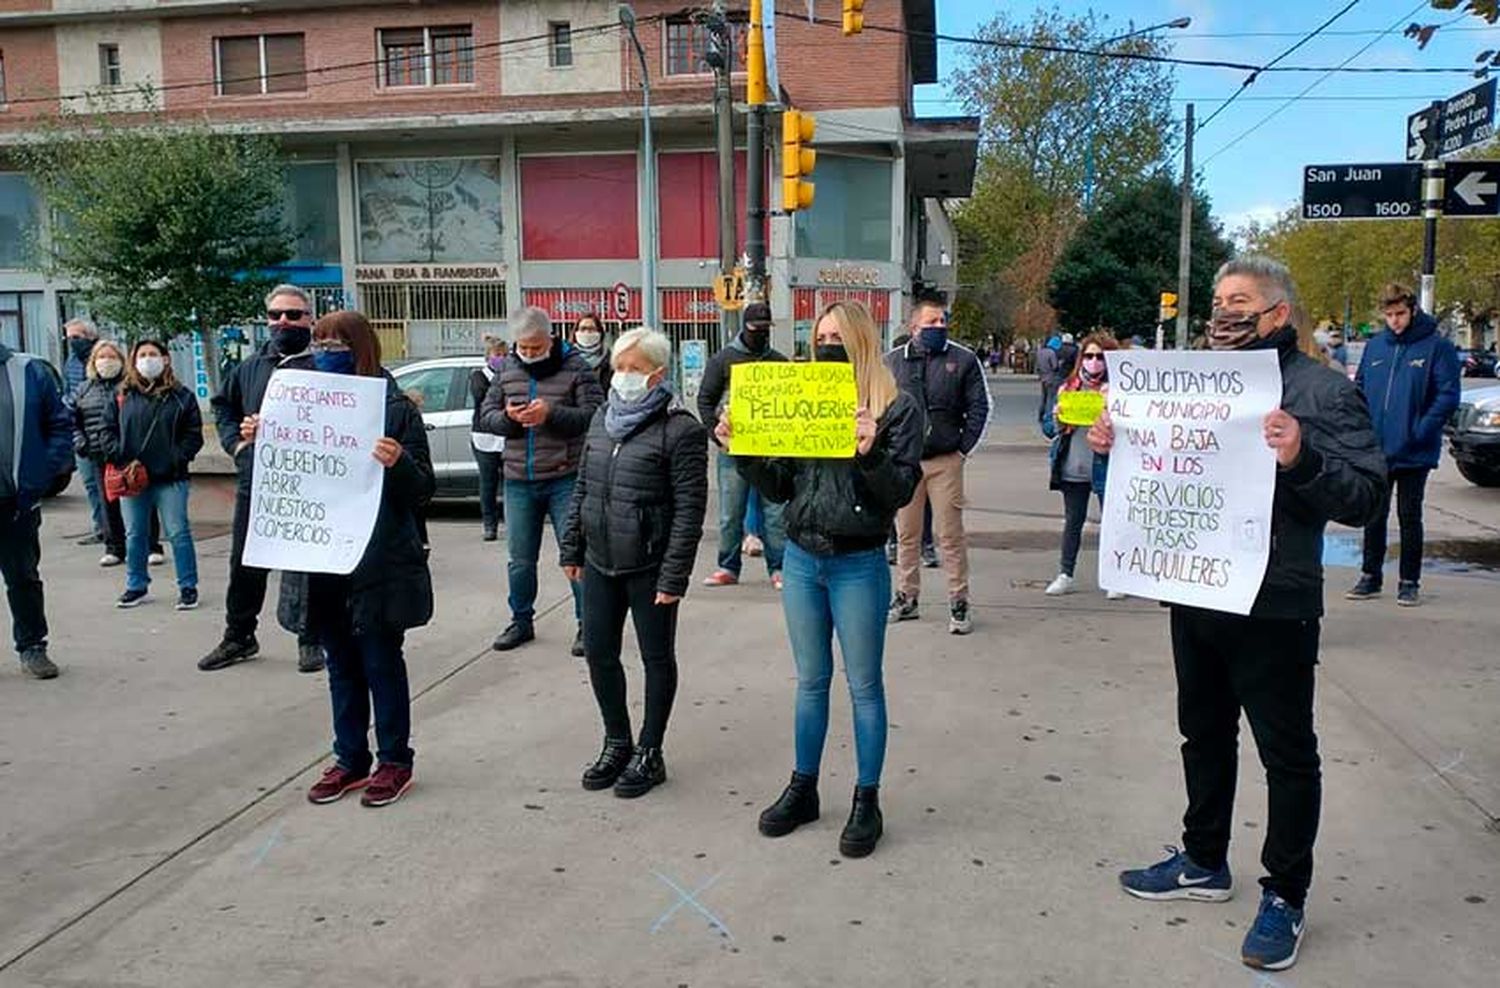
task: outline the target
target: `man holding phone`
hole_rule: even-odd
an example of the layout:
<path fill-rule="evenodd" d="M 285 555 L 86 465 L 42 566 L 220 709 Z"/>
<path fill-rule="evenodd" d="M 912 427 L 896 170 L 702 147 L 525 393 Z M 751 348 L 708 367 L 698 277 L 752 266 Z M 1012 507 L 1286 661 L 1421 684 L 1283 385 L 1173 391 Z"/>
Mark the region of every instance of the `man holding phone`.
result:
<path fill-rule="evenodd" d="M 538 561 L 545 519 L 551 518 L 555 535 L 560 537 L 571 500 L 586 432 L 605 395 L 596 372 L 578 352 L 553 336 L 550 316 L 541 308 L 526 307 L 511 318 L 512 351 L 494 378 L 479 412 L 478 429 L 507 438 L 503 454 L 505 514 L 509 559 L 507 564 L 511 622 L 491 645 L 497 651 L 509 651 L 534 639 L 534 624 Z M 578 629 L 572 647 L 572 655 L 583 656 L 579 586 L 571 583 Z"/>

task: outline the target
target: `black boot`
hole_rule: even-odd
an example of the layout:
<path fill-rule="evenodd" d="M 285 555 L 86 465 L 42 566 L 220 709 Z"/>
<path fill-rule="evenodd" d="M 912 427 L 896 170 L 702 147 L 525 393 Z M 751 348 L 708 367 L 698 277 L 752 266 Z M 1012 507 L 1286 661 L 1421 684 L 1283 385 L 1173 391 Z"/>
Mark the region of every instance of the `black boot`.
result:
<path fill-rule="evenodd" d="M 867 856 L 872 853 L 883 833 L 883 820 L 878 801 L 878 786 L 856 786 L 850 816 L 840 837 L 840 852 L 844 857 L 857 858 Z"/>
<path fill-rule="evenodd" d="M 819 799 L 817 791 L 817 776 L 794 772 L 788 785 L 778 800 L 760 814 L 758 827 L 761 834 L 768 837 L 780 837 L 791 833 L 801 825 L 818 820 L 820 813 Z"/>
<path fill-rule="evenodd" d="M 629 738 L 618 739 L 606 737 L 603 748 L 594 765 L 584 771 L 582 778 L 582 785 L 585 790 L 596 791 L 612 787 L 628 764 L 634 751 L 633 743 Z"/>
<path fill-rule="evenodd" d="M 635 749 L 634 755 L 628 766 L 619 776 L 614 785 L 614 793 L 618 798 L 635 798 L 643 795 L 666 781 L 666 772 L 661 749 L 641 746 Z"/>

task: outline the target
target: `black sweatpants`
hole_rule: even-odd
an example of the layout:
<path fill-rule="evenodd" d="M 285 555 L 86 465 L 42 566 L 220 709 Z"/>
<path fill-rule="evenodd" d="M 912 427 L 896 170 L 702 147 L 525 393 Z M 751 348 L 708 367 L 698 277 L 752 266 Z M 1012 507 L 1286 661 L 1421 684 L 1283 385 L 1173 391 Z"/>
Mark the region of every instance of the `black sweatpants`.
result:
<path fill-rule="evenodd" d="M 1426 485 L 1430 470 L 1423 468 L 1401 468 L 1388 471 L 1385 509 L 1377 520 L 1364 529 L 1362 572 L 1381 579 L 1387 547 L 1389 500 L 1394 487 L 1400 538 L 1399 580 L 1403 582 L 1416 582 L 1420 580 L 1424 536 L 1423 507 Z"/>
<path fill-rule="evenodd" d="M 1227 858 L 1233 822 L 1240 712 L 1244 709 L 1265 770 L 1269 797 L 1267 826 L 1260 860 L 1267 873 L 1260 883 L 1300 909 L 1310 884 L 1321 800 L 1321 770 L 1313 719 L 1314 674 L 1319 644 L 1320 621 L 1255 618 L 1178 606 L 1171 608 L 1171 633 L 1178 688 L 1178 716 L 1188 797 L 1182 844 L 1192 860 L 1203 867 L 1217 869 Z"/>
<path fill-rule="evenodd" d="M 241 641 L 254 635 L 265 600 L 269 570 L 247 566 L 242 561 L 251 512 L 250 477 L 242 476 L 237 487 L 232 526 L 232 536 L 229 579 L 225 599 L 227 640 Z M 304 630 L 299 636 L 299 645 L 317 644 L 316 636 Z"/>
<path fill-rule="evenodd" d="M 608 738 L 629 739 L 632 735 L 626 696 L 626 682 L 621 657 L 623 630 L 627 612 L 632 616 L 645 670 L 645 712 L 639 743 L 643 747 L 661 747 L 677 688 L 675 640 L 679 604 L 659 605 L 654 602 L 659 573 L 655 570 L 619 577 L 607 576 L 590 565 L 585 567 L 582 595 L 584 640 L 592 685 Z"/>
<path fill-rule="evenodd" d="M 14 644 L 18 654 L 33 648 L 45 647 L 48 634 L 44 602 L 44 589 L 39 570 L 41 548 L 39 536 L 41 510 L 34 508 L 19 511 L 17 499 L 0 500 L 0 576 L 3 576 L 11 618 Z"/>

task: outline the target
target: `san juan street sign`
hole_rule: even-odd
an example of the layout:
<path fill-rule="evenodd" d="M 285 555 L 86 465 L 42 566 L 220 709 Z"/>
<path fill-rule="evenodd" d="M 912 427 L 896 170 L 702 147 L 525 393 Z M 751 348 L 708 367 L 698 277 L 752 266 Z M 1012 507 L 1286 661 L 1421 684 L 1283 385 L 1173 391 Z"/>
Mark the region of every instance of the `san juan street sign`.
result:
<path fill-rule="evenodd" d="M 1496 106 L 1497 80 L 1490 79 L 1432 107 L 1420 111 L 1407 118 L 1406 156 L 1409 161 L 1445 157 L 1471 146 L 1485 142 L 1493 137 Z"/>
<path fill-rule="evenodd" d="M 1421 214 L 1422 164 L 1411 163 L 1311 165 L 1304 169 L 1302 219 L 1309 220 L 1393 219 L 1417 217 Z"/>
<path fill-rule="evenodd" d="M 1445 167 L 1445 196 L 1443 212 L 1446 217 L 1466 218 L 1493 217 L 1500 215 L 1500 161 L 1449 161 Z"/>

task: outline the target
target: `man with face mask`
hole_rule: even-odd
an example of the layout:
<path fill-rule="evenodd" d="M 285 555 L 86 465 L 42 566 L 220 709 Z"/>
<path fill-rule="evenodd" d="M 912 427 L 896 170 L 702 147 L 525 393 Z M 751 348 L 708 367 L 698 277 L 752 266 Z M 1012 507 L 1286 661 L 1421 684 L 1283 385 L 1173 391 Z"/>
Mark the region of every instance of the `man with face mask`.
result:
<path fill-rule="evenodd" d="M 226 594 L 226 630 L 222 641 L 198 663 L 199 670 L 214 671 L 255 657 L 260 649 L 255 634 L 265 598 L 268 570 L 243 565 L 242 556 L 249 524 L 253 470 L 253 445 L 241 437 L 241 425 L 246 418 L 258 414 L 272 373 L 279 368 L 315 370 L 309 347 L 314 313 L 309 294 L 295 285 L 285 284 L 276 286 L 265 298 L 270 339 L 260 351 L 243 362 L 226 377 L 211 404 L 222 448 L 234 459 L 238 473 L 232 536 L 229 582 Z M 311 673 L 324 669 L 323 651 L 311 634 L 299 642 L 299 671 Z"/>
<path fill-rule="evenodd" d="M 1181 850 L 1150 867 L 1120 873 L 1124 890 L 1143 899 L 1228 900 L 1234 891 L 1227 856 L 1234 816 L 1238 728 L 1242 710 L 1250 723 L 1267 776 L 1269 811 L 1261 860 L 1266 871 L 1259 913 L 1243 942 L 1242 961 L 1255 969 L 1281 970 L 1294 964 L 1305 925 L 1305 899 L 1310 882 L 1321 801 L 1321 768 L 1313 722 L 1314 678 L 1323 605 L 1322 543 L 1328 521 L 1363 527 L 1385 508 L 1385 463 L 1362 397 L 1347 378 L 1301 352 L 1292 319 L 1294 290 L 1287 268 L 1266 258 L 1247 256 L 1225 263 L 1216 275 L 1208 345 L 1215 350 L 1272 350 L 1279 355 L 1282 385 L 1281 406 L 1263 419 L 1265 442 L 1275 451 L 1276 471 L 1268 564 L 1260 592 L 1248 616 L 1179 605 L 1170 607 L 1172 644 L 1178 691 L 1177 708 L 1188 799 Z M 1088 432 L 1095 453 L 1109 453 L 1114 436 L 1107 414 Z"/>
<path fill-rule="evenodd" d="M 86 384 L 88 362 L 92 349 L 98 338 L 98 331 L 88 319 L 77 318 L 68 322 L 64 328 L 67 350 L 63 368 L 65 402 L 71 411 L 75 406 L 76 397 Z M 91 513 L 92 529 L 89 535 L 77 541 L 79 545 L 103 544 L 108 528 L 100 471 L 97 465 L 86 456 L 75 456 L 75 469 L 83 481 Z"/>
<path fill-rule="evenodd" d="M 707 361 L 697 398 L 698 415 L 714 442 L 712 426 L 718 422 L 720 411 L 727 404 L 732 367 L 736 364 L 754 362 L 785 362 L 788 358 L 771 346 L 772 314 L 768 303 L 752 302 L 742 312 L 743 329 L 736 338 Z M 717 567 L 704 581 L 704 585 L 714 587 L 734 586 L 739 582 L 742 563 L 744 526 L 750 486 L 740 475 L 726 450 L 719 449 L 715 467 L 719 500 L 719 523 Z M 770 580 L 780 590 L 785 541 L 785 531 L 782 505 L 763 502 L 764 553 Z"/>

